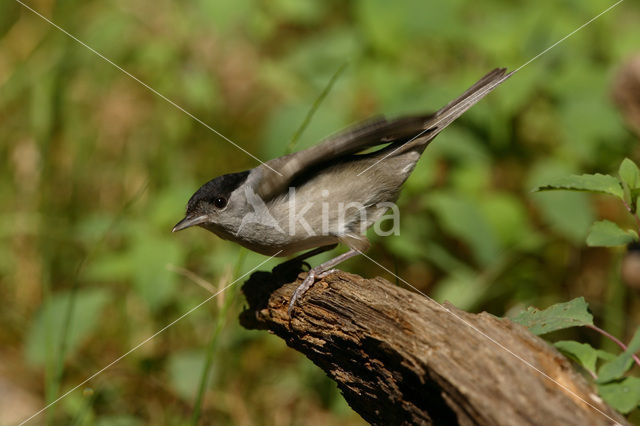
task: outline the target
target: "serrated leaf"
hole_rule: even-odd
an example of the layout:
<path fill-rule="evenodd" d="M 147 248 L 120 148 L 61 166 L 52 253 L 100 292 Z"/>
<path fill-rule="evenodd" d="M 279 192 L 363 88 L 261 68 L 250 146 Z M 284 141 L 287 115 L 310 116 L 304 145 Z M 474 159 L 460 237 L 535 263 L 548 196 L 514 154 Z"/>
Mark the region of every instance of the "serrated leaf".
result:
<path fill-rule="evenodd" d="M 596 372 L 596 364 L 599 352 L 587 343 L 581 343 L 574 341 L 559 341 L 554 343 L 554 346 L 563 353 L 576 361 L 586 369 L 592 372 Z"/>
<path fill-rule="evenodd" d="M 556 304 L 542 310 L 536 308 L 530 307 L 511 320 L 526 327 L 533 333 L 537 335 L 545 334 L 554 331 L 576 326 L 593 325 L 593 317 L 588 310 L 588 305 L 583 297 L 579 297 L 569 302 Z"/>
<path fill-rule="evenodd" d="M 605 247 L 622 246 L 638 240 L 638 234 L 632 230 L 623 230 L 615 223 L 607 220 L 604 220 L 593 223 L 586 241 L 588 246 L 594 247 L 598 246 Z"/>
<path fill-rule="evenodd" d="M 628 158 L 625 158 L 622 162 L 619 169 L 619 174 L 622 181 L 626 183 L 631 190 L 640 188 L 640 170 L 635 163 Z"/>
<path fill-rule="evenodd" d="M 623 199 L 623 190 L 618 179 L 610 175 L 598 174 L 584 174 L 582 175 L 573 175 L 556 178 L 543 185 L 538 186 L 533 190 L 534 192 L 554 190 L 561 190 L 584 191 L 590 192 L 603 193 L 616 196 Z"/>
<path fill-rule="evenodd" d="M 634 362 L 632 356 L 634 354 L 640 350 L 640 326 L 636 331 L 627 348 L 623 353 L 619 355 L 613 360 L 603 364 L 598 373 L 598 383 L 606 383 L 621 378 L 629 369 Z"/>
<path fill-rule="evenodd" d="M 598 393 L 609 405 L 621 413 L 626 414 L 637 408 L 640 404 L 640 378 L 634 377 L 629 377 L 619 382 L 598 385 Z"/>

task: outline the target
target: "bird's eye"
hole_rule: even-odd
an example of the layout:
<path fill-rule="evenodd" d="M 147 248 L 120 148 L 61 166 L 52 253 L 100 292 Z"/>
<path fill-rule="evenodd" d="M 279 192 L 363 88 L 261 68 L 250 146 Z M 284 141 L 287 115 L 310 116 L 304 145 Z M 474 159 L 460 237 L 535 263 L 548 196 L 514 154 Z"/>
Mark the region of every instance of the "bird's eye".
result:
<path fill-rule="evenodd" d="M 227 201 L 225 198 L 221 197 L 217 197 L 214 201 L 214 206 L 220 209 L 221 209 L 225 207 L 227 203 Z"/>

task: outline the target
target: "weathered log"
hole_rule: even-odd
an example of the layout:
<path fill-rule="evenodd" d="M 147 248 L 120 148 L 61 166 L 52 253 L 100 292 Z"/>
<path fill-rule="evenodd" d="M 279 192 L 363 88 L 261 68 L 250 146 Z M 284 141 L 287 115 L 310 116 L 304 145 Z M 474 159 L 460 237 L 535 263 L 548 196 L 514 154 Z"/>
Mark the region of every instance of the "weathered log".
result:
<path fill-rule="evenodd" d="M 268 330 L 283 338 L 288 345 L 304 354 L 336 381 L 348 404 L 367 421 L 373 424 L 549 425 L 596 425 L 627 424 L 626 420 L 603 402 L 581 375 L 577 373 L 567 360 L 550 345 L 518 324 L 486 313 L 473 314 L 462 311 L 449 304 L 441 305 L 423 296 L 393 285 L 381 278 L 368 279 L 342 272 L 335 273 L 316 283 L 303 297 L 290 320 L 287 314 L 288 300 L 304 274 L 294 282 L 282 285 L 289 278 L 258 271 L 243 285 L 249 307 L 240 316 L 241 324 L 247 328 Z"/>

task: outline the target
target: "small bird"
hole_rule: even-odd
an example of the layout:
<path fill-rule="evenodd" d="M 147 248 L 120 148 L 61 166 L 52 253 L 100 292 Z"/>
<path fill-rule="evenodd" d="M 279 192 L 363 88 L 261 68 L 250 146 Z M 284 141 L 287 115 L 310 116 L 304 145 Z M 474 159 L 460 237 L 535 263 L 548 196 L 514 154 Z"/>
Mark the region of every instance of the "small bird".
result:
<path fill-rule="evenodd" d="M 233 241 L 263 255 L 284 257 L 310 249 L 294 259 L 299 261 L 334 248 L 339 242 L 349 247 L 348 251 L 318 266 L 310 268 L 306 277 L 291 297 L 288 310 L 290 316 L 296 302 L 315 281 L 329 275 L 338 264 L 369 249 L 366 230 L 382 217 L 399 195 L 402 186 L 411 173 L 427 145 L 445 128 L 481 99 L 512 75 L 502 67 L 488 73 L 457 98 L 433 114 L 402 117 L 390 120 L 382 118 L 374 119 L 341 132 L 310 148 L 271 160 L 253 169 L 219 176 L 206 183 L 196 191 L 187 203 L 186 216 L 172 228 L 174 232 L 197 225 L 210 231 L 224 239 Z"/>

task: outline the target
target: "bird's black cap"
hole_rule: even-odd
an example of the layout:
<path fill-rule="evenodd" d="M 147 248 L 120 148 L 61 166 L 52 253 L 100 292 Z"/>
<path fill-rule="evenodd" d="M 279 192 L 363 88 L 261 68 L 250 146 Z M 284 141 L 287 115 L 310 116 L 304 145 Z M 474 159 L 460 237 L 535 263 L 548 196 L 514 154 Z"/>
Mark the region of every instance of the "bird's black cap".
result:
<path fill-rule="evenodd" d="M 216 199 L 224 199 L 225 204 L 232 192 L 245 182 L 249 174 L 249 170 L 241 172 L 224 175 L 215 178 L 201 186 L 188 201 L 185 218 L 175 225 L 172 232 L 179 231 L 195 225 L 199 225 L 207 221 L 208 217 L 206 209 L 202 205 L 202 201 L 215 205 Z"/>
<path fill-rule="evenodd" d="M 188 202 L 187 207 L 187 215 L 196 209 L 198 205 L 201 201 L 213 202 L 217 198 L 221 198 L 228 199 L 231 193 L 246 181 L 249 171 L 242 171 L 244 172 L 233 173 L 220 176 L 213 179 L 201 186 L 193 195 Z"/>

